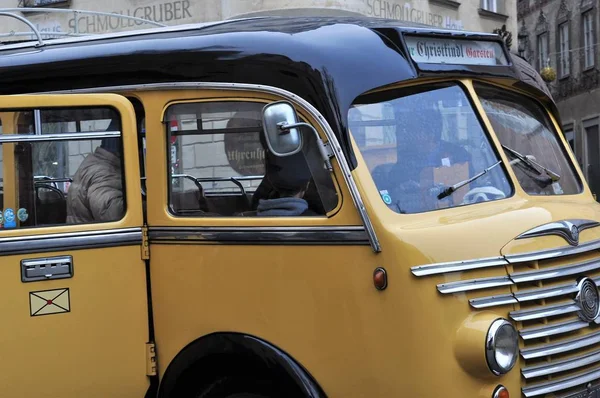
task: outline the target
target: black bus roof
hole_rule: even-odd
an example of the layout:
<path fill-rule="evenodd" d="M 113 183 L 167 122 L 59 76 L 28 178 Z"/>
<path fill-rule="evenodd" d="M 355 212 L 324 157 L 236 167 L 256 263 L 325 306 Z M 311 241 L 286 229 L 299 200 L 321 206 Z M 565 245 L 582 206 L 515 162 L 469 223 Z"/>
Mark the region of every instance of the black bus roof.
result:
<path fill-rule="evenodd" d="M 192 81 L 260 84 L 282 88 L 302 97 L 321 112 L 336 133 L 353 166 L 355 162 L 347 136 L 347 111 L 356 98 L 367 91 L 424 76 L 475 77 L 494 77 L 510 79 L 511 84 L 532 93 L 556 111 L 556 107 L 545 84 L 531 66 L 517 56 L 510 55 L 508 66 L 495 67 L 471 65 L 428 65 L 423 67 L 414 63 L 407 53 L 403 38 L 405 34 L 431 35 L 461 39 L 502 41 L 497 35 L 491 34 L 440 29 L 393 20 L 353 17 L 260 17 L 204 24 L 180 26 L 65 39 L 46 40 L 44 46 L 36 47 L 34 42 L 19 43 L 0 46 L 0 94 L 16 94 L 83 89 L 110 86 Z"/>

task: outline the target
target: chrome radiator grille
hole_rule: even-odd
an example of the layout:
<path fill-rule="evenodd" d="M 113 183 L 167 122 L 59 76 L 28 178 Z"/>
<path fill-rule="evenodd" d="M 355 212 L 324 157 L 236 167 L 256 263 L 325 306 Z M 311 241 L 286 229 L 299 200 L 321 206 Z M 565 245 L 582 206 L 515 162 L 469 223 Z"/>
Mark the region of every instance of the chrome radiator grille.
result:
<path fill-rule="evenodd" d="M 468 294 L 470 306 L 475 310 L 494 308 L 501 311 L 506 310 L 506 316 L 515 322 L 521 338 L 521 360 L 522 394 L 526 397 L 542 397 L 552 393 L 562 395 L 581 390 L 589 383 L 600 380 L 600 325 L 583 320 L 579 315 L 581 308 L 575 299 L 579 291 L 578 280 L 585 276 L 600 287 L 600 240 L 574 246 L 549 251 L 471 261 L 425 265 L 411 268 L 415 276 L 443 274 L 450 280 L 459 276 L 460 280 L 440 284 L 436 287 L 442 295 Z M 487 275 L 479 278 L 473 277 L 474 273 Z"/>

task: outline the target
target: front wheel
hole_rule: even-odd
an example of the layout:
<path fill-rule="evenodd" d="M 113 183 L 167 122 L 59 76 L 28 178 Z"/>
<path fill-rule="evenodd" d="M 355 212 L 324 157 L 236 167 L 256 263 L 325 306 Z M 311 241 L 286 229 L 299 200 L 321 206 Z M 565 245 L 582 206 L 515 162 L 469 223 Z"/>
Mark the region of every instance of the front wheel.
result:
<path fill-rule="evenodd" d="M 283 391 L 278 391 L 276 382 L 251 375 L 250 377 L 236 376 L 224 376 L 205 386 L 199 387 L 199 391 L 193 396 L 196 398 L 273 398 L 290 396 Z"/>

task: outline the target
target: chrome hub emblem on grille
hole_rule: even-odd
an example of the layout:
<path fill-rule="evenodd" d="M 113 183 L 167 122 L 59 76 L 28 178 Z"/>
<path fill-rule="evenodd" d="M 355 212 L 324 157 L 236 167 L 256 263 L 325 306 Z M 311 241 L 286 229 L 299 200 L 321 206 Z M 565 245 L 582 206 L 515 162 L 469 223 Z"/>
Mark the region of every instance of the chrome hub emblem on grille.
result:
<path fill-rule="evenodd" d="M 578 293 L 576 297 L 576 301 L 580 309 L 579 313 L 579 317 L 586 322 L 593 322 L 600 314 L 600 295 L 595 282 L 588 277 L 583 277 L 578 283 Z"/>
<path fill-rule="evenodd" d="M 572 225 L 571 228 L 571 238 L 574 242 L 578 243 L 579 239 L 579 230 L 577 226 L 576 225 Z"/>

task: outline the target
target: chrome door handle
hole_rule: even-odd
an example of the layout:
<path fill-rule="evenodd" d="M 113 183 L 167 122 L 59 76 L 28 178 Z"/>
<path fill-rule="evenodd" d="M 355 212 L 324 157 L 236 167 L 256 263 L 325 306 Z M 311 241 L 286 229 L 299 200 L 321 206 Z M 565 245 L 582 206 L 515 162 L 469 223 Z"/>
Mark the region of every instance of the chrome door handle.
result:
<path fill-rule="evenodd" d="M 31 259 L 21 261 L 21 276 L 22 282 L 29 282 L 45 280 L 69 278 L 73 277 L 73 265 L 72 256 L 61 256 L 59 257 Z"/>

